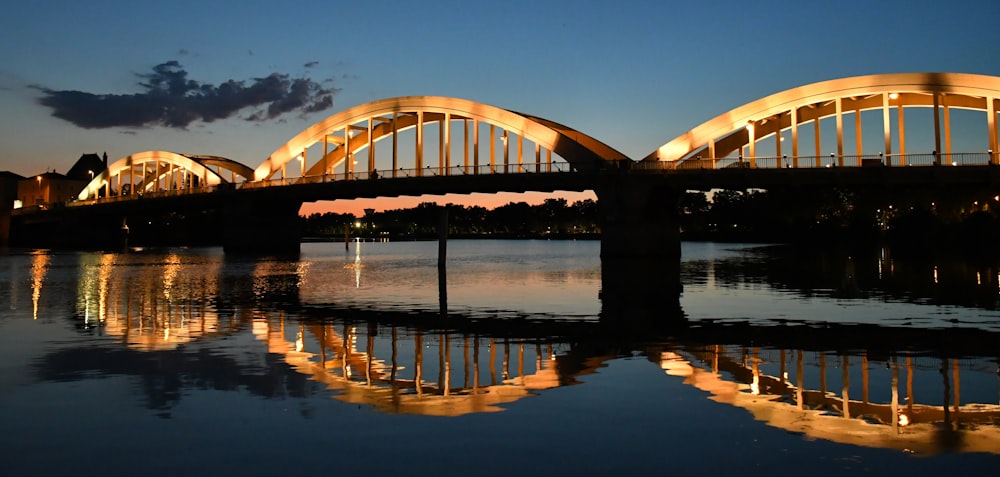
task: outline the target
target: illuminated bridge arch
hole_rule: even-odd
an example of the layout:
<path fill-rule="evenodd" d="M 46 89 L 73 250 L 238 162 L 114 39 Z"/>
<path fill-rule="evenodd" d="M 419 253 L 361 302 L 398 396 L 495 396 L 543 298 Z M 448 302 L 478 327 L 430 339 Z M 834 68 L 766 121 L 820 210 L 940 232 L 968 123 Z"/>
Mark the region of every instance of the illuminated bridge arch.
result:
<path fill-rule="evenodd" d="M 89 200 L 116 195 L 131 195 L 133 191 L 140 193 L 149 193 L 187 190 L 195 188 L 216 186 L 227 181 L 222 178 L 219 173 L 208 166 L 214 166 L 220 171 L 224 169 L 245 177 L 252 177 L 249 168 L 229 160 L 212 156 L 188 156 L 166 151 L 145 151 L 132 154 L 109 164 L 108 168 L 95 177 L 78 195 L 78 200 Z"/>
<path fill-rule="evenodd" d="M 775 158 L 786 157 L 783 167 L 820 167 L 825 160 L 820 150 L 820 119 L 832 117 L 836 120 L 837 152 L 834 165 L 862 165 L 861 111 L 881 110 L 884 145 L 873 158 L 880 160 L 883 153 L 890 159 L 884 165 L 906 165 L 905 107 L 934 108 L 934 154 L 951 154 L 950 108 L 986 111 L 981 159 L 985 162 L 997 163 L 998 140 L 997 123 L 998 99 L 1000 95 L 1000 78 L 973 74 L 951 73 L 903 73 L 861 76 L 824 81 L 783 91 L 744 105 L 716 117 L 665 144 L 642 160 L 705 168 L 705 161 L 726 157 L 736 152 L 751 157 L 757 156 L 755 147 L 759 140 L 774 137 Z M 853 113 L 857 155 L 845 159 L 844 134 L 844 113 Z M 813 122 L 812 132 L 815 142 L 814 155 L 799 147 L 799 130 L 808 122 Z M 895 109 L 899 151 L 893 155 L 891 115 Z M 790 129 L 791 147 L 782 149 L 782 133 Z M 799 162 L 804 157 L 815 158 Z"/>
<path fill-rule="evenodd" d="M 230 159 L 218 156 L 184 154 L 184 156 L 194 160 L 206 167 L 214 167 L 217 174 L 223 182 L 228 182 L 235 183 L 241 180 L 253 180 L 254 176 L 254 170 L 248 166 Z M 227 174 L 229 177 L 228 181 L 226 178 Z"/>
<path fill-rule="evenodd" d="M 438 175 L 451 174 L 458 170 L 464 173 L 479 173 L 482 166 L 485 172 L 550 171 L 552 167 L 551 156 L 553 152 L 567 161 L 573 169 L 584 171 L 596 169 L 605 163 L 628 159 L 623 154 L 589 136 L 553 122 L 476 102 L 456 98 L 429 96 L 411 96 L 379 100 L 357 106 L 333 115 L 311 126 L 279 148 L 255 170 L 254 180 L 266 180 L 280 172 L 284 178 L 287 164 L 294 161 L 305 177 L 336 173 L 339 168 L 349 178 L 358 169 L 367 175 L 375 172 L 375 142 L 392 137 L 392 175 L 400 170 L 398 132 L 415 128 L 414 175 L 423 175 L 425 170 Z M 438 162 L 433 167 L 424 161 L 424 126 L 429 123 L 438 123 Z M 457 121 L 461 123 L 464 148 L 461 165 L 452 163 L 452 124 Z M 489 157 L 480 164 L 480 123 L 489 126 Z M 523 145 L 525 139 L 534 143 L 534 163 L 525 164 Z M 309 148 L 322 144 L 318 159 L 310 165 L 306 154 Z M 367 148 L 367 164 L 356 167 L 357 153 Z M 503 164 L 497 164 L 496 154 L 497 138 L 502 141 Z M 512 148 L 516 159 L 509 157 Z M 470 143 L 470 121 L 473 138 Z"/>

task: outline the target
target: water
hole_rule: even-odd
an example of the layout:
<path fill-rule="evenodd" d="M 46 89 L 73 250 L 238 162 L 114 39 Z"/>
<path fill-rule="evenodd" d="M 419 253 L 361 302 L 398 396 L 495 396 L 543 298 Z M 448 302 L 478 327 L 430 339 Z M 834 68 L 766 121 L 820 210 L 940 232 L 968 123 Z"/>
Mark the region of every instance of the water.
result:
<path fill-rule="evenodd" d="M 597 241 L 451 241 L 444 294 L 440 287 L 434 242 L 304 244 L 299 258 L 226 256 L 218 249 L 152 249 L 123 254 L 16 251 L 0 258 L 0 450 L 5 475 L 170 475 L 193 474 L 272 475 L 299 471 L 366 472 L 381 475 L 619 474 L 641 472 L 674 475 L 799 472 L 815 475 L 963 472 L 991 476 L 1000 462 L 1000 276 L 995 265 L 940 259 L 906 260 L 883 251 L 853 256 L 839 250 L 819 253 L 731 244 L 685 243 L 680 298 L 670 295 L 669 280 L 655 274 L 637 279 L 655 291 L 645 301 L 617 300 L 610 275 L 602 274 Z"/>

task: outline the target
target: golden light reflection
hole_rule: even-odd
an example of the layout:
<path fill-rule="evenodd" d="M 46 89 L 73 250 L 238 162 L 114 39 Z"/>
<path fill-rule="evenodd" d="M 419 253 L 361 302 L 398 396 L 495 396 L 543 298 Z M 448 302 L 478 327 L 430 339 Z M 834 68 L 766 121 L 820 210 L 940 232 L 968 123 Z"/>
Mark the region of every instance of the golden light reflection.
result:
<path fill-rule="evenodd" d="M 444 416 L 455 416 L 473 413 L 503 411 L 501 405 L 532 395 L 541 390 L 577 383 L 573 376 L 562 376 L 555 352 L 542 346 L 512 345 L 467 335 L 456 338 L 451 334 L 414 331 L 404 334 L 393 326 L 390 333 L 327 322 L 299 324 L 292 333 L 284 319 L 276 319 L 254 318 L 251 328 L 254 336 L 266 345 L 267 352 L 283 356 L 286 363 L 312 380 L 325 384 L 335 399 L 351 403 L 368 405 L 382 412 Z M 610 356 L 589 359 L 577 373 L 586 374 L 603 365 Z M 379 358 L 385 352 L 388 359 Z M 364 350 L 357 348 L 363 342 Z"/>
<path fill-rule="evenodd" d="M 344 268 L 349 270 L 353 270 L 354 274 L 355 287 L 360 289 L 361 278 L 361 274 L 363 266 L 361 259 L 361 253 L 362 243 L 359 239 L 354 242 L 355 246 L 355 258 L 353 263 L 345 265 Z"/>
<path fill-rule="evenodd" d="M 46 251 L 36 251 L 32 253 L 32 267 L 31 271 L 32 287 L 32 299 L 33 307 L 32 316 L 34 320 L 38 318 L 39 303 L 42 287 L 47 270 L 50 261 L 50 257 Z"/>
<path fill-rule="evenodd" d="M 858 368 L 843 355 L 842 378 L 843 390 L 839 395 L 827 390 L 823 353 L 818 353 L 816 368 L 803 367 L 802 350 L 795 352 L 797 362 L 795 385 L 787 379 L 785 357 L 794 353 L 781 353 L 780 364 L 763 357 L 758 363 L 756 354 L 748 361 L 748 349 L 737 346 L 715 345 L 659 351 L 655 355 L 668 375 L 682 377 L 684 383 L 711 393 L 710 400 L 743 408 L 766 424 L 813 438 L 866 447 L 888 448 L 929 455 L 944 452 L 973 452 L 1000 453 L 1000 403 L 958 403 L 960 386 L 959 371 L 962 364 L 978 370 L 982 363 L 927 359 L 927 363 L 920 364 L 908 356 L 901 368 L 894 359 L 886 363 L 892 373 L 883 376 L 891 390 L 891 401 L 879 402 L 869 395 L 869 390 L 879 387 L 873 372 L 868 372 L 869 359 L 862 360 L 862 397 L 848 398 L 848 389 L 851 385 L 850 370 Z M 928 381 L 939 382 L 944 372 L 944 404 L 920 404 L 914 394 L 914 373 L 931 373 Z M 905 406 L 901 409 L 898 404 L 900 372 L 905 373 Z M 818 382 L 820 389 L 806 389 L 803 382 Z M 765 372 L 763 368 L 776 369 L 774 376 Z"/>
<path fill-rule="evenodd" d="M 169 254 L 165 259 L 165 265 L 163 269 L 163 283 L 162 285 L 163 295 L 166 300 L 171 300 L 171 294 L 180 266 L 180 257 L 175 254 Z"/>
<path fill-rule="evenodd" d="M 119 337 L 123 345 L 142 351 L 169 350 L 203 337 L 232 333 L 238 330 L 246 312 L 223 319 L 209 304 L 210 298 L 219 294 L 216 269 L 221 266 L 221 259 L 206 262 L 204 258 L 169 255 L 161 263 L 149 264 L 142 255 L 102 254 L 97 264 L 86 268 L 81 292 L 86 310 L 84 320 L 95 314 L 90 308 L 97 305 L 96 315 L 104 335 Z M 128 267 L 130 260 L 138 260 L 142 267 Z"/>

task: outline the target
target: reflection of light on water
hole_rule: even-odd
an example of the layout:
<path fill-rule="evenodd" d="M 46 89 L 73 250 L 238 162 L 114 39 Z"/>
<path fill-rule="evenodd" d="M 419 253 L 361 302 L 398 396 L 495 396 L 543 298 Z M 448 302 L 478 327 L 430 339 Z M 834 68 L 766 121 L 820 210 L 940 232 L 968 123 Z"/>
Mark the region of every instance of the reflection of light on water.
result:
<path fill-rule="evenodd" d="M 175 254 L 170 254 L 165 259 L 165 264 L 163 274 L 163 290 L 164 298 L 170 301 L 172 288 L 176 279 L 181 266 L 179 257 Z"/>
<path fill-rule="evenodd" d="M 355 287 L 360 289 L 361 270 L 363 266 L 361 262 L 361 242 L 359 238 L 355 242 L 355 259 L 353 263 L 345 265 L 344 269 L 349 269 L 354 271 L 355 277 Z"/>
<path fill-rule="evenodd" d="M 111 254 L 104 254 L 101 258 L 98 281 L 98 318 L 101 323 L 106 322 L 107 304 L 110 278 L 115 259 L 115 255 Z"/>
<path fill-rule="evenodd" d="M 33 252 L 31 276 L 32 280 L 33 319 L 37 319 L 39 302 L 42 285 L 50 259 L 46 252 L 42 251 Z"/>

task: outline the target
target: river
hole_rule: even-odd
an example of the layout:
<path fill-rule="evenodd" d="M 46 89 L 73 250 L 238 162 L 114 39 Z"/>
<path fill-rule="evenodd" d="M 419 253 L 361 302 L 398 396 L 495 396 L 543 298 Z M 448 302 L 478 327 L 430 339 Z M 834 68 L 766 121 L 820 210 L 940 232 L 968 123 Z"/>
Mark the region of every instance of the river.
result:
<path fill-rule="evenodd" d="M 878 474 L 929 475 L 960 470 L 970 475 L 992 475 L 1000 465 L 1000 267 L 957 258 L 896 257 L 889 251 L 806 250 L 745 244 L 683 243 L 679 272 L 681 291 L 663 276 L 643 275 L 643 300 L 620 299 L 619 276 L 603 273 L 596 241 L 449 241 L 446 274 L 438 274 L 436 242 L 303 243 L 299 257 L 228 256 L 216 248 L 135 249 L 127 253 L 10 250 L 0 257 L 0 450 L 5 475 L 272 475 L 302 472 L 367 473 L 378 475 L 604 475 L 645 472 L 664 475 L 804 473 L 810 475 Z"/>

